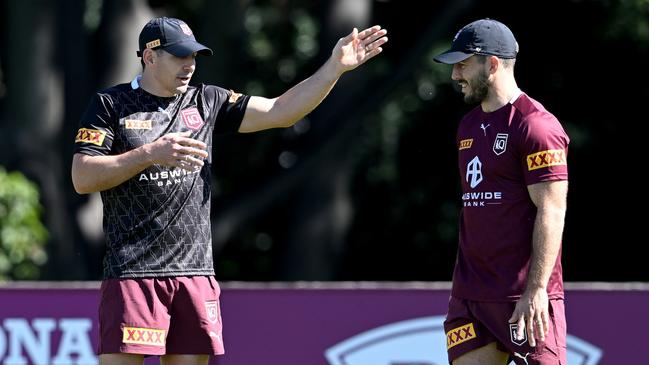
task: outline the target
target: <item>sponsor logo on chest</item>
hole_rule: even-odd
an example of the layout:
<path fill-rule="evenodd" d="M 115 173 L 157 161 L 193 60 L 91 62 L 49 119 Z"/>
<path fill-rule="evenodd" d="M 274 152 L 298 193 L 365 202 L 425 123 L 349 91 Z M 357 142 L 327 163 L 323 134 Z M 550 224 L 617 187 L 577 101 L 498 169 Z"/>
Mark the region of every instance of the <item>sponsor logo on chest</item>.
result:
<path fill-rule="evenodd" d="M 138 130 L 148 130 L 152 129 L 152 120 L 140 120 L 126 119 L 124 123 L 124 125 L 125 129 Z"/>

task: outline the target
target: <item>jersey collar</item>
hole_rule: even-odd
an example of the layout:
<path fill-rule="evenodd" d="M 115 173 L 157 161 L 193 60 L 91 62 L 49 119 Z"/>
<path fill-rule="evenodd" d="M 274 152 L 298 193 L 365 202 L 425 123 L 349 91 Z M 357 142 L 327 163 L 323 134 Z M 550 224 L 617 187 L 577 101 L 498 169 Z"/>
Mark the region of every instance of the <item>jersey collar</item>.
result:
<path fill-rule="evenodd" d="M 511 104 L 512 104 L 521 96 L 523 92 L 518 88 L 517 88 L 514 93 L 513 96 L 509 102 Z"/>
<path fill-rule="evenodd" d="M 131 82 L 131 86 L 134 91 L 140 87 L 139 83 L 142 77 L 142 75 L 137 75 Z"/>

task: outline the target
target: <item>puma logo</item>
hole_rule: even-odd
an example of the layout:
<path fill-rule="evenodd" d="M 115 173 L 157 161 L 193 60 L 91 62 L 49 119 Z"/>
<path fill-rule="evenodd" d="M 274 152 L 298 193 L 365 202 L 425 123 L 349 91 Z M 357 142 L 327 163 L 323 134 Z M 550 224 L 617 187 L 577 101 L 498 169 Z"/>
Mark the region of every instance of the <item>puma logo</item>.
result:
<path fill-rule="evenodd" d="M 483 125 L 485 124 L 483 123 L 481 123 L 480 127 L 483 131 L 485 136 L 486 136 L 486 128 L 490 126 L 490 124 Z"/>
<path fill-rule="evenodd" d="M 525 356 L 522 355 L 517 352 L 514 352 L 514 356 L 523 359 L 526 365 L 528 365 L 527 356 L 529 356 L 530 353 L 529 352 L 525 354 Z"/>

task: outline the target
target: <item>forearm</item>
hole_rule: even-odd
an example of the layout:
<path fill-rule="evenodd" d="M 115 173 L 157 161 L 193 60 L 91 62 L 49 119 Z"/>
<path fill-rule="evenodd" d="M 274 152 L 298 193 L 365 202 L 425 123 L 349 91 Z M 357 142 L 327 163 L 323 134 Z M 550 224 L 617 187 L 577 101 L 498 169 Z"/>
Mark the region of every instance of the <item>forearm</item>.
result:
<path fill-rule="evenodd" d="M 72 170 L 72 179 L 75 190 L 80 194 L 84 194 L 106 190 L 114 187 L 124 182 L 151 165 L 150 156 L 145 145 L 127 152 L 119 155 L 97 156 L 91 156 L 80 154 L 75 154 L 73 159 Z"/>
<path fill-rule="evenodd" d="M 535 288 L 545 289 L 550 277 L 560 251 L 565 214 L 565 207 L 545 207 L 538 209 L 533 231 L 532 244 L 533 246 L 530 267 L 527 283 L 528 290 Z"/>
<path fill-rule="evenodd" d="M 269 99 L 258 97 L 252 97 L 248 105 L 245 116 L 239 131 L 244 132 L 253 132 L 266 129 L 291 126 L 318 106 L 329 93 L 343 72 L 330 58 L 316 73 L 291 88 L 275 99 Z"/>
<path fill-rule="evenodd" d="M 278 114 L 278 118 L 286 120 L 287 123 L 291 125 L 309 113 L 322 102 L 332 89 L 342 74 L 342 70 L 336 67 L 337 66 L 330 58 L 317 72 L 310 77 L 296 85 L 277 98 L 275 103 L 274 112 Z"/>

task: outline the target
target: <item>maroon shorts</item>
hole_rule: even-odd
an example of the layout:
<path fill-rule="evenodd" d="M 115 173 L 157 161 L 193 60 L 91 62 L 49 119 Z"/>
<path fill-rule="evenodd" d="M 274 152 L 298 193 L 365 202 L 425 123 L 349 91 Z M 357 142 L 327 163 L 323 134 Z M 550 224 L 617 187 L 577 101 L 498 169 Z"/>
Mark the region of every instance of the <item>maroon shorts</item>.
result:
<path fill-rule="evenodd" d="M 510 324 L 508 321 L 514 310 L 516 302 L 478 302 L 451 297 L 447 316 L 444 324 L 447 340 L 447 350 L 450 363 L 462 355 L 473 350 L 484 346 L 495 341 L 498 349 L 509 354 L 510 358 L 515 364 L 536 365 L 567 365 L 566 338 L 567 334 L 563 299 L 553 299 L 549 301 L 549 313 L 550 319 L 549 332 L 543 343 L 537 339 L 536 347 L 530 346 L 525 333 L 523 340 L 517 340 L 514 334 L 516 330 L 516 324 Z"/>
<path fill-rule="evenodd" d="M 179 277 L 136 279 L 109 279 L 102 282 L 99 315 L 99 327 L 100 333 L 99 354 L 124 353 L 150 355 L 179 354 L 205 354 L 216 355 L 224 353 L 219 297 L 220 289 L 215 279 L 210 276 L 197 276 L 193 277 Z"/>

